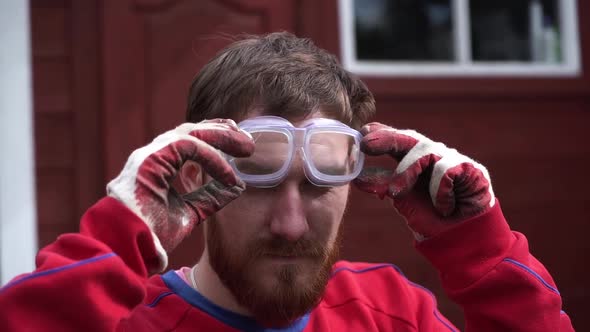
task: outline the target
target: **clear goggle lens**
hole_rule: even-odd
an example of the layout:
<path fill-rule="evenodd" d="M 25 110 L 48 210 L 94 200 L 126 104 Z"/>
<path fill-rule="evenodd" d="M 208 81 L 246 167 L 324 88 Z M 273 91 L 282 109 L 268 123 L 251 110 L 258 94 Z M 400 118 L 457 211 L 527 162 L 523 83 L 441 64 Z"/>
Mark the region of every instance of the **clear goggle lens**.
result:
<path fill-rule="evenodd" d="M 244 158 L 235 158 L 234 161 L 235 168 L 241 173 L 245 175 L 257 176 L 273 174 L 279 172 L 290 158 L 290 139 L 285 133 L 275 132 L 269 132 L 259 131 L 250 133 L 254 139 L 255 145 L 254 153 L 250 157 Z"/>
<path fill-rule="evenodd" d="M 323 133 L 311 133 L 307 150 L 308 154 L 307 157 L 314 168 L 321 174 L 329 176 L 348 176 L 352 174 L 359 159 L 359 150 L 356 144 L 354 137 L 343 133 L 330 132 Z"/>

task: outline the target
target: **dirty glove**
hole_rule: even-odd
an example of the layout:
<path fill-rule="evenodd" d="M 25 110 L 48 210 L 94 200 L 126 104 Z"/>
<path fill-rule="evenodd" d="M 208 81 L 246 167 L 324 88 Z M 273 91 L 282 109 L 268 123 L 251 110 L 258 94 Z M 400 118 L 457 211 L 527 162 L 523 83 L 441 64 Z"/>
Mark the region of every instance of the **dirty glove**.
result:
<path fill-rule="evenodd" d="M 196 123 L 186 123 L 157 137 L 150 144 L 132 152 L 120 175 L 107 185 L 107 194 L 120 201 L 143 220 L 151 230 L 160 261 L 161 271 L 167 266 L 167 253 L 176 247 L 190 232 L 194 226 L 239 196 L 245 188 L 245 184 L 234 173 L 231 167 L 217 149 L 234 156 L 241 157 L 250 155 L 254 149 L 254 143 L 249 135 L 240 130 L 232 120 L 215 119 Z M 172 182 L 186 161 L 194 161 L 214 180 L 192 192 L 182 195 L 172 187 Z"/>
<path fill-rule="evenodd" d="M 361 143 L 361 150 L 369 155 L 379 155 L 388 154 L 398 162 L 396 169 L 371 168 L 364 170 L 354 183 L 363 191 L 377 194 L 382 198 L 386 196 L 392 198 L 394 207 L 405 219 L 419 241 L 434 236 L 460 222 L 487 211 L 496 203 L 488 172 L 482 165 L 441 143 L 435 142 L 412 130 L 400 130 L 378 123 L 369 123 L 360 130 L 364 137 Z"/>

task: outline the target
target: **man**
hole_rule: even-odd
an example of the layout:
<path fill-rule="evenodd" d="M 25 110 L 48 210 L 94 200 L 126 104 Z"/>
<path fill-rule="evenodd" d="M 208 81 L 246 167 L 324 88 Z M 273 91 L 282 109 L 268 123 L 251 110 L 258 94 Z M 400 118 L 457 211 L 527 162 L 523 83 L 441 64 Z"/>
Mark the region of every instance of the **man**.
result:
<path fill-rule="evenodd" d="M 464 308 L 467 328 L 472 331 L 573 331 L 571 323 L 561 308 L 560 296 L 547 270 L 529 254 L 524 235 L 509 231 L 484 166 L 411 130 L 398 130 L 379 123 L 366 124 L 375 111 L 373 97 L 362 82 L 342 69 L 334 58 L 308 41 L 283 32 L 236 41 L 211 60 L 196 77 L 190 89 L 186 123 L 156 138 L 152 143 L 132 153 L 120 175 L 107 185 L 108 196 L 89 209 L 82 220 L 80 234 L 65 234 L 39 252 L 36 272 L 18 277 L 0 290 L 0 328 L 4 331 L 378 331 L 457 331 L 437 310 L 432 294 L 407 280 L 393 265 L 338 261 L 339 231 L 352 179 L 360 189 L 389 198 L 415 234 L 418 249 L 439 269 L 447 294 Z M 199 223 L 205 228 L 206 247 L 196 266 L 149 277 L 166 269 L 168 253 Z M 388 154 L 399 162 L 395 170 L 362 170 L 363 151 L 370 155 Z"/>

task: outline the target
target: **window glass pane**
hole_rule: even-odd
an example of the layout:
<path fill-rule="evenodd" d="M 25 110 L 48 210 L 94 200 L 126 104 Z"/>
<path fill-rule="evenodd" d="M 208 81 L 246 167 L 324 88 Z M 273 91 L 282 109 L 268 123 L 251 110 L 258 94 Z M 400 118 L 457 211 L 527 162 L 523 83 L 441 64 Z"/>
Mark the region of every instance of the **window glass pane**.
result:
<path fill-rule="evenodd" d="M 558 63 L 562 62 L 560 43 L 559 20 L 557 0 L 528 0 L 524 1 L 504 0 L 469 0 L 473 59 L 477 61 L 517 61 L 551 63 Z"/>
<path fill-rule="evenodd" d="M 354 12 L 356 47 L 357 60 L 391 60 L 414 61 L 452 61 L 454 57 L 452 11 L 451 0 L 354 0 Z"/>

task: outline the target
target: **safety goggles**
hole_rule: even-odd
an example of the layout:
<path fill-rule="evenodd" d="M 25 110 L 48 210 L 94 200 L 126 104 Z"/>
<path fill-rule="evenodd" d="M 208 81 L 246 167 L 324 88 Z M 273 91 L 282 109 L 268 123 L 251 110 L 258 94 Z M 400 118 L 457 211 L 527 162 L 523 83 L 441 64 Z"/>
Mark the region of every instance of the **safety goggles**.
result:
<path fill-rule="evenodd" d="M 346 184 L 358 176 L 362 169 L 365 155 L 360 151 L 360 143 L 362 136 L 359 132 L 336 120 L 320 118 L 311 119 L 302 123 L 300 127 L 296 127 L 286 119 L 274 116 L 260 116 L 243 121 L 238 124 L 239 128 L 247 132 L 253 137 L 255 144 L 254 154 L 246 158 L 237 158 L 227 155 L 227 159 L 234 171 L 247 185 L 262 188 L 274 187 L 281 183 L 287 175 L 296 154 L 300 155 L 306 177 L 312 183 L 317 186 L 337 186 Z"/>

